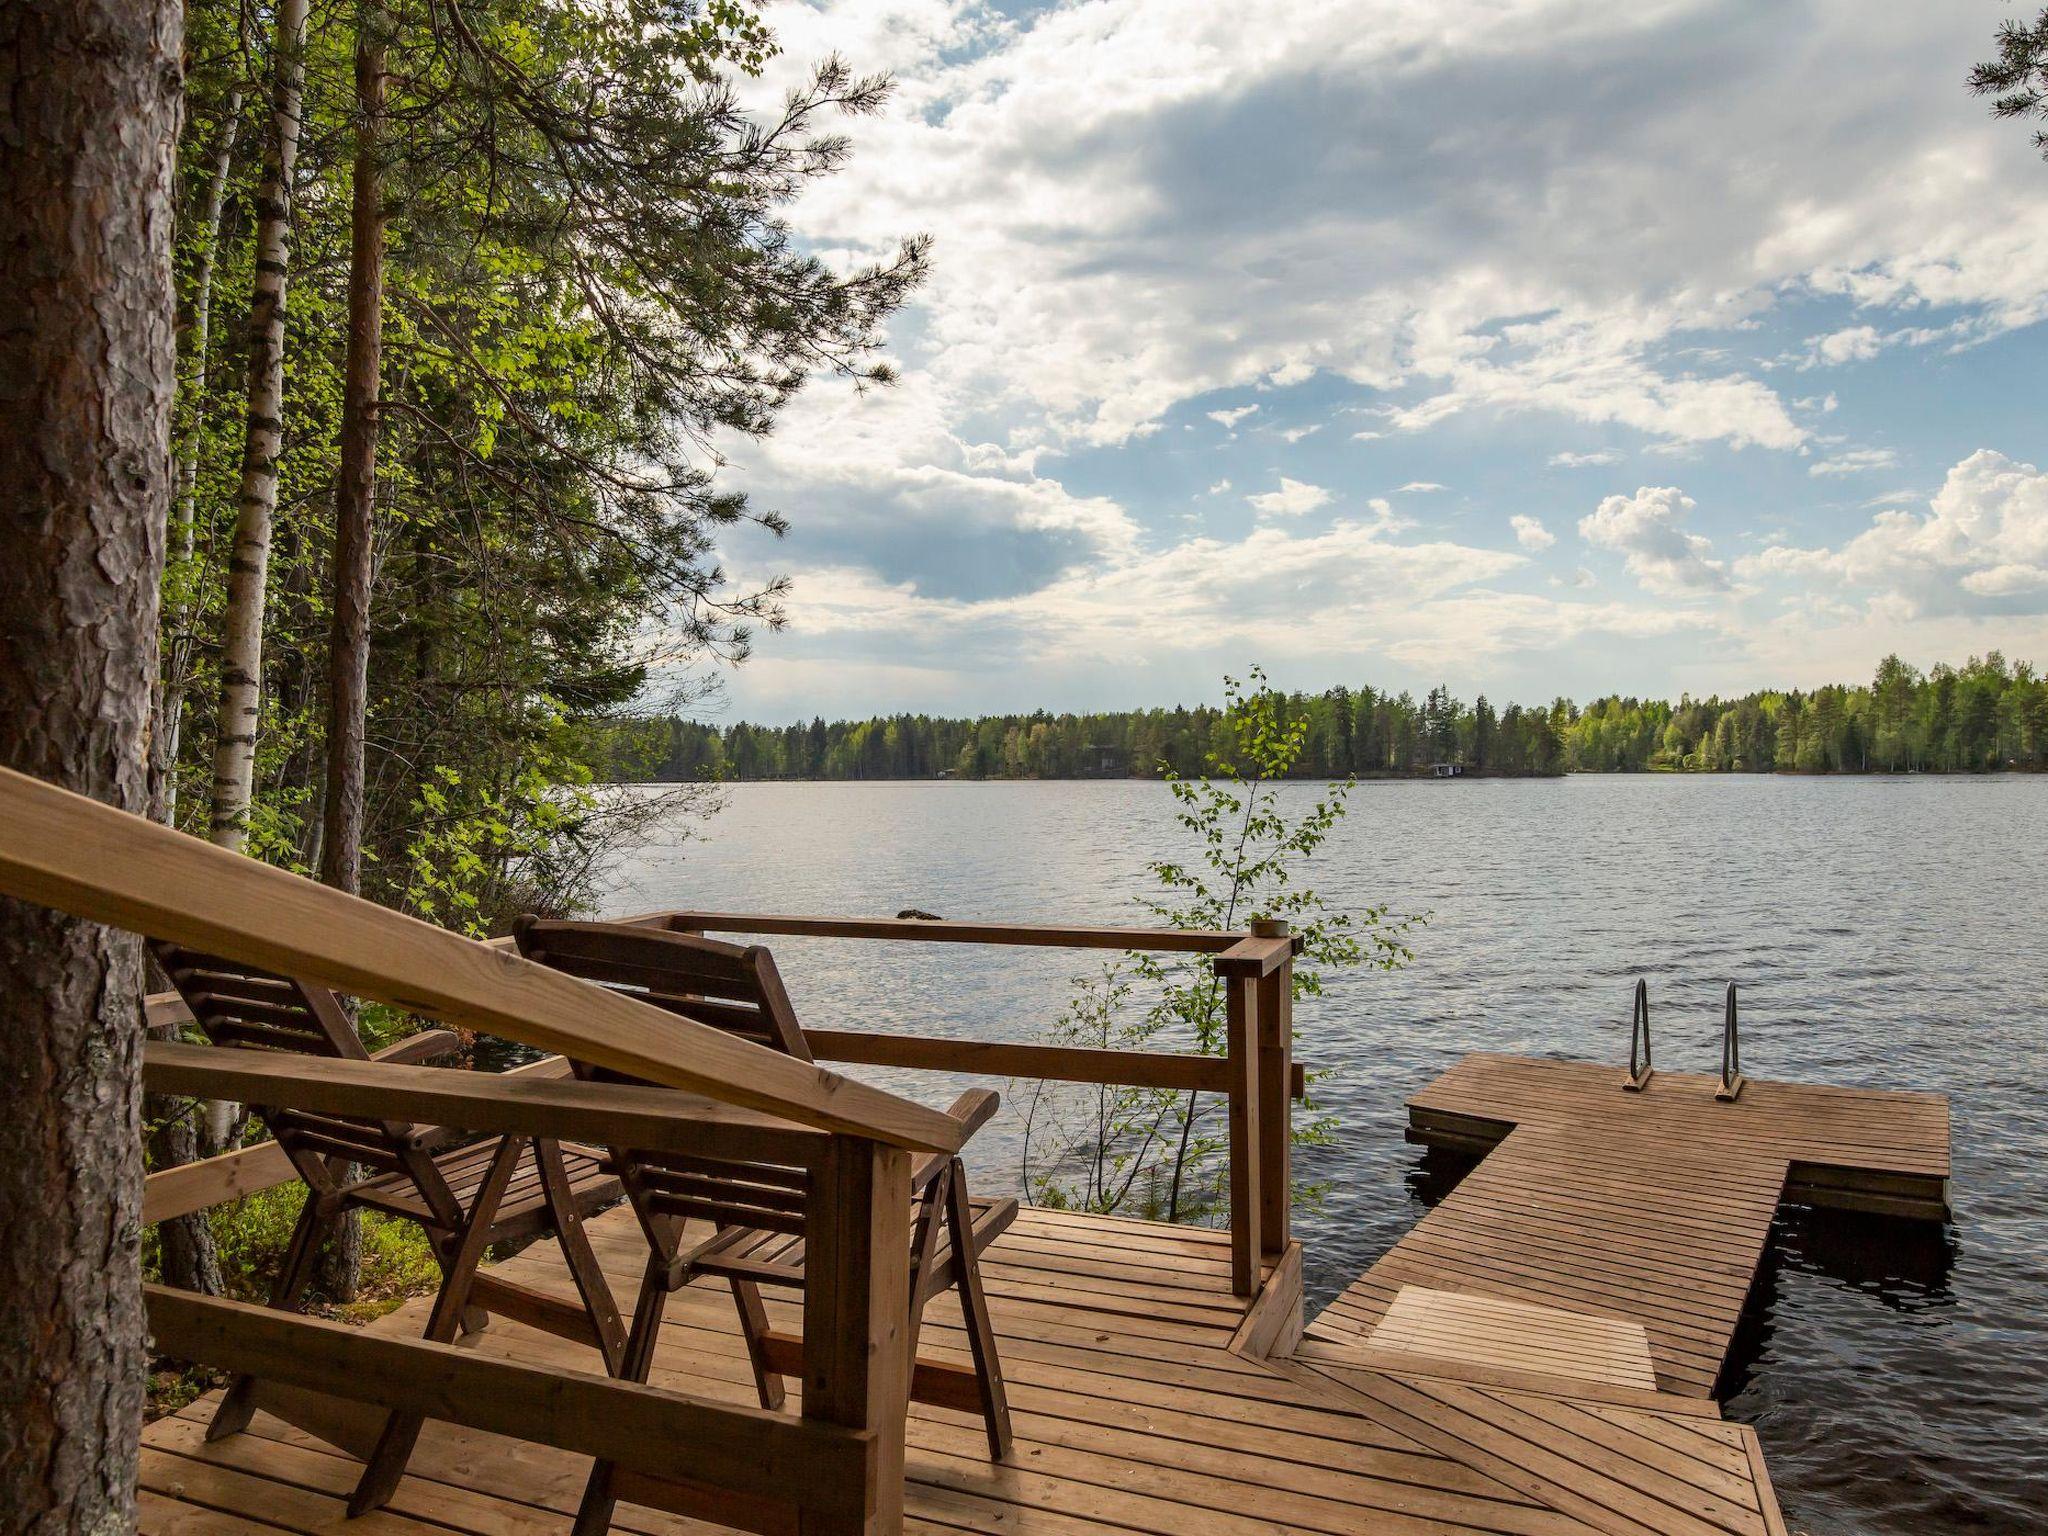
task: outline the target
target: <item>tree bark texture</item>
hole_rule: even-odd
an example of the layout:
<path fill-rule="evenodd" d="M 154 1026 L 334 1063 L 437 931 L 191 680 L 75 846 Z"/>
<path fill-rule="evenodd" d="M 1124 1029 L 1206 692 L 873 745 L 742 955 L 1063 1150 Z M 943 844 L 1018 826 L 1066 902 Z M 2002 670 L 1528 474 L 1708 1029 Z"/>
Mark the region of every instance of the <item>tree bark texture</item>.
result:
<path fill-rule="evenodd" d="M 147 745 L 166 519 L 171 497 L 170 432 L 174 393 L 171 185 L 179 109 L 182 9 L 172 0 L 8 0 L 0 19 L 0 391 L 0 762 L 140 814 L 147 805 Z M 139 1286 L 141 958 L 137 939 L 36 906 L 0 898 L 0 1233 L 0 1530 L 41 1535 L 132 1531 L 146 1354 Z"/>
<path fill-rule="evenodd" d="M 385 229 L 381 145 L 386 94 L 386 18 L 380 6 L 364 6 L 356 51 L 357 141 L 353 170 L 349 324 L 340 433 L 329 659 L 329 704 L 321 866 L 323 881 L 354 895 L 360 889 L 370 611 L 373 578 L 375 480 L 378 445 Z M 316 1272 L 316 1284 L 335 1301 L 353 1301 L 360 1279 L 361 1239 L 360 1214 L 351 1210 L 336 1225 Z"/>
<path fill-rule="evenodd" d="M 329 662 L 330 684 L 322 880 L 352 894 L 359 891 L 364 790 L 364 752 L 382 336 L 383 261 L 385 234 L 381 157 L 386 85 L 385 19 L 379 6 L 365 5 L 357 51 L 357 142 L 354 166 L 348 339 L 340 436 Z"/>
<path fill-rule="evenodd" d="M 263 625 L 282 430 L 285 308 L 290 249 L 290 206 L 293 174 L 301 128 L 307 0 L 279 0 L 274 45 L 272 112 L 259 191 L 254 281 L 250 311 L 249 373 L 244 453 L 237 516 L 229 564 L 229 590 L 222 642 L 221 685 L 214 756 L 211 819 L 212 841 L 240 852 L 246 843 L 261 703 Z"/>

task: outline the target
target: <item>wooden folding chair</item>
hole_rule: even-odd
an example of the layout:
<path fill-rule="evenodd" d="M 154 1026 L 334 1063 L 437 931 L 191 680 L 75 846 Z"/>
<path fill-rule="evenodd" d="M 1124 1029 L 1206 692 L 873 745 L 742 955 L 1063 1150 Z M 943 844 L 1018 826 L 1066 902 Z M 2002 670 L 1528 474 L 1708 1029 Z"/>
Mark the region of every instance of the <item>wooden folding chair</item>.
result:
<path fill-rule="evenodd" d="M 411 1220 L 423 1228 L 444 1276 L 424 1336 L 442 1344 L 484 1327 L 492 1311 L 597 1348 L 614 1375 L 626 1350 L 621 1317 L 582 1226 L 583 1218 L 620 1197 L 623 1185 L 597 1152 L 542 1139 L 496 1136 L 461 1145 L 462 1131 L 393 1121 L 257 1107 L 258 1113 L 309 1189 L 269 1302 L 275 1308 L 297 1310 L 324 1238 L 344 1212 L 360 1207 Z M 370 1057 L 336 995 L 323 987 L 155 940 L 151 951 L 213 1045 L 271 1049 L 329 1058 L 415 1063 L 454 1048 L 458 1039 L 450 1030 L 427 1030 Z M 557 1237 L 583 1305 L 477 1271 L 488 1247 L 550 1233 Z M 392 1412 L 383 1423 L 349 1506 L 351 1516 L 380 1508 L 396 1488 L 424 1420 L 418 1413 Z M 245 1429 L 256 1407 L 253 1378 L 238 1375 L 231 1383 L 208 1429 L 209 1440 Z"/>
<path fill-rule="evenodd" d="M 807 1170 L 751 1162 L 613 1148 L 610 1153 L 651 1249 L 620 1375 L 645 1382 L 668 1296 L 699 1275 L 724 1277 L 732 1289 L 761 1404 L 780 1407 L 784 1378 L 803 1374 L 803 1340 L 770 1328 L 760 1285 L 803 1290 Z M 913 1166 L 908 1344 L 912 1398 L 982 1414 L 993 1460 L 1006 1456 L 1012 1435 L 999 1358 L 980 1273 L 979 1256 L 1017 1216 L 1016 1200 L 972 1200 L 959 1158 L 930 1153 Z M 514 936 L 524 956 L 809 1062 L 813 1059 L 769 951 L 639 926 L 520 918 Z M 959 1368 L 916 1358 L 917 1338 L 925 1303 L 951 1286 L 958 1291 L 974 1369 L 970 1383 Z M 603 1536 L 618 1497 L 631 1498 L 633 1484 L 601 1461 L 594 1467 L 574 1529 L 577 1536 Z M 991 1090 L 962 1094 L 949 1111 L 970 1133 L 991 1118 L 1000 1100 Z M 627 1081 L 602 1068 L 576 1062 L 578 1075 L 590 1080 Z M 711 1222 L 713 1232 L 688 1242 L 684 1221 L 692 1217 Z"/>

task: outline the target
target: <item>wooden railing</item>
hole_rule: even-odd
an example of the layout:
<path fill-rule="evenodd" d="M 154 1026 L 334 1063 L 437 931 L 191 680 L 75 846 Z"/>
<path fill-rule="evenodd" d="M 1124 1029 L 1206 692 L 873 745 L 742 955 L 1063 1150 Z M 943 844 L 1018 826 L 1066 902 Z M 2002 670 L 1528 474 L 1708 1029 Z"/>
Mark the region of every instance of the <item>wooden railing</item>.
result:
<path fill-rule="evenodd" d="M 507 1134 L 763 1159 L 809 1170 L 801 1420 L 577 1373 L 538 1370 L 434 1344 L 360 1333 L 304 1317 L 150 1287 L 150 1321 L 160 1345 L 184 1356 L 383 1409 L 415 1412 L 612 1458 L 640 1501 L 752 1530 L 843 1536 L 901 1530 L 911 1153 L 957 1151 L 961 1126 L 939 1111 L 530 963 L 502 946 L 474 942 L 6 770 L 0 770 L 0 893 L 302 978 L 437 1020 L 599 1063 L 661 1087 L 588 1083 L 569 1078 L 559 1054 L 505 1075 L 289 1056 L 153 1040 L 144 1049 L 144 1084 L 154 1092 Z M 1207 953 L 1226 990 L 1228 1047 L 1224 1058 L 826 1031 L 807 1032 L 821 1060 L 1222 1093 L 1228 1097 L 1233 1283 L 1247 1297 L 1289 1250 L 1289 1117 L 1300 1079 L 1291 1062 L 1292 939 L 1279 935 L 687 913 L 640 918 L 682 931 Z M 151 1222 L 189 1213 L 294 1176 L 268 1144 L 148 1177 L 143 1210 Z M 182 1006 L 153 998 L 151 1023 L 175 1024 Z"/>
<path fill-rule="evenodd" d="M 1252 1296 L 1266 1266 L 1277 1263 L 1289 1246 L 1291 1218 L 1291 1105 L 1303 1092 L 1303 1074 L 1292 1060 L 1292 965 L 1300 940 L 1284 930 L 1260 934 L 1215 930 L 1100 927 L 677 911 L 645 914 L 628 920 L 687 933 L 727 933 L 900 943 L 911 942 L 1207 954 L 1226 994 L 1226 1053 L 1222 1058 L 1182 1053 L 1112 1050 L 998 1041 L 964 1040 L 809 1028 L 804 1033 L 819 1060 L 1036 1079 L 1217 1093 L 1227 1096 L 1230 1209 L 1234 1290 Z"/>

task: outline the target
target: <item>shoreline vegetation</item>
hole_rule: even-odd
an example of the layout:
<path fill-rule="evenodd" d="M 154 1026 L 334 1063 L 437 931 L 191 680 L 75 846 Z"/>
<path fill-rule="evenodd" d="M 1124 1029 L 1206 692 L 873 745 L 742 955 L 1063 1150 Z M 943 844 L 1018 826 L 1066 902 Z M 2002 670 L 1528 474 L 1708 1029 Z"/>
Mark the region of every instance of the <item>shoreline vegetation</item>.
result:
<path fill-rule="evenodd" d="M 1939 663 L 1922 673 L 1893 655 L 1879 663 L 1871 683 L 1670 701 L 1610 695 L 1582 707 L 1561 696 L 1547 705 L 1494 707 L 1483 694 L 1468 705 L 1440 686 L 1420 700 L 1368 686 L 1276 695 L 1280 721 L 1305 726 L 1304 748 L 1285 776 L 1302 780 L 1458 777 L 1551 777 L 1576 772 L 1867 773 L 2048 771 L 2048 677 L 1995 651 L 1957 667 Z M 1092 713 L 1034 713 L 951 718 L 908 713 L 854 720 L 717 724 L 671 716 L 623 718 L 595 726 L 593 772 L 607 782 L 1116 779 L 1195 774 L 1229 731 L 1226 708 L 1204 705 Z"/>

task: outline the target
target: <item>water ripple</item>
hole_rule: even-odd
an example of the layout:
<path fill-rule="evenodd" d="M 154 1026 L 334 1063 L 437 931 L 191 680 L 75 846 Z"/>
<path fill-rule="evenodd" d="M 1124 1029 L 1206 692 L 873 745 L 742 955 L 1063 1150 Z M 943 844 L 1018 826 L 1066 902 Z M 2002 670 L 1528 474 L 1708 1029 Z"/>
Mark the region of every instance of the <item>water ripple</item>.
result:
<path fill-rule="evenodd" d="M 1812 1211 L 1782 1216 L 1740 1341 L 1729 1413 L 1758 1426 L 1791 1524 L 1814 1535 L 2048 1530 L 2048 1162 L 2048 981 L 2040 923 L 2048 902 L 2048 779 L 1613 778 L 1364 785 L 1311 880 L 1334 903 L 1432 914 L 1409 969 L 1338 977 L 1298 1014 L 1304 1061 L 1337 1069 L 1319 1095 L 1341 1119 L 1334 1145 L 1301 1156 L 1303 1177 L 1332 1181 L 1327 1205 L 1302 1221 L 1314 1301 L 1337 1290 L 1410 1228 L 1441 1180 L 1402 1138 L 1404 1096 L 1469 1049 L 1621 1060 L 1633 978 L 1650 977 L 1658 1062 L 1671 1068 L 1716 1068 L 1723 983 L 1742 983 L 1745 1065 L 1756 1075 L 1931 1089 L 1952 1095 L 1956 1139 L 1955 1226 L 1905 1241 L 1898 1225 Z M 704 842 L 641 850 L 614 873 L 610 911 L 676 906 L 873 915 L 913 905 L 957 918 L 1130 923 L 1146 860 L 1178 851 L 1165 790 L 1140 783 L 739 785 Z M 1085 955 L 781 941 L 775 946 L 807 1021 L 1027 1039 L 1057 1012 Z M 1004 1120 L 975 1141 L 984 1187 L 1015 1177 L 1016 1122 Z M 882 1072 L 875 1078 L 943 1103 L 954 1088 Z"/>

